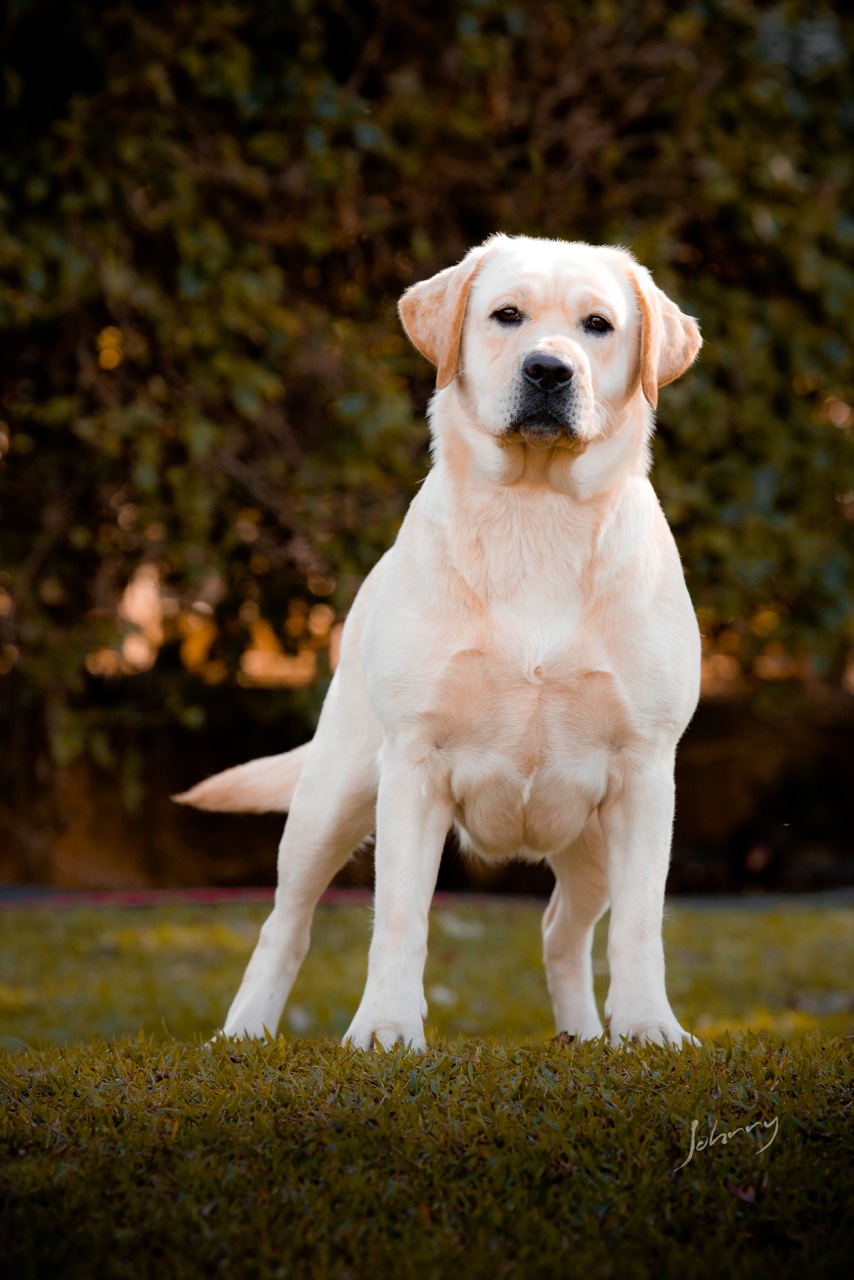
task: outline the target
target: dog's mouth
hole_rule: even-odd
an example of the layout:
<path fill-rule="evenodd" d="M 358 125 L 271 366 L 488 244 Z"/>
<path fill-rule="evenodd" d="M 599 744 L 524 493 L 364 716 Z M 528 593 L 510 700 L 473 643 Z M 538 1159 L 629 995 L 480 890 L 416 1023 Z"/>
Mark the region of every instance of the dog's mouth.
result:
<path fill-rule="evenodd" d="M 506 439 L 537 445 L 561 444 L 567 446 L 577 444 L 578 438 L 575 430 L 557 422 L 552 418 L 542 418 L 513 423 L 504 435 Z"/>
<path fill-rule="evenodd" d="M 579 444 L 578 422 L 579 418 L 577 403 L 575 397 L 549 395 L 529 396 L 523 397 L 516 407 L 505 433 L 505 438 L 522 441 L 533 444 L 557 444 L 571 446 Z"/>

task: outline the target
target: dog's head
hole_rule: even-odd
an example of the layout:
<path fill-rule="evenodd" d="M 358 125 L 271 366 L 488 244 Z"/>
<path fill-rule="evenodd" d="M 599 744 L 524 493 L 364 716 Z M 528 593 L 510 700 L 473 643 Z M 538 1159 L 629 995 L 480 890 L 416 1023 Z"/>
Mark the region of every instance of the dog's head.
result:
<path fill-rule="evenodd" d="M 637 395 L 656 407 L 659 387 L 679 377 L 693 362 L 701 345 L 698 323 L 679 309 L 653 282 L 649 273 L 625 250 L 535 238 L 496 236 L 469 252 L 460 263 L 407 290 L 400 302 L 401 321 L 415 347 L 437 366 L 437 391 L 456 383 L 474 423 L 494 438 L 577 448 L 613 433 L 623 416 L 623 410 Z"/>

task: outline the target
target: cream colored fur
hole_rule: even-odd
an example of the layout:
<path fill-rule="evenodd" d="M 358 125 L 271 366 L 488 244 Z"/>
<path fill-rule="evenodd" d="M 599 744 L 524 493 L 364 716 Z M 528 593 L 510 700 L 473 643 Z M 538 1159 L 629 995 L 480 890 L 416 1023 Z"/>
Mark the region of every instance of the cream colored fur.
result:
<path fill-rule="evenodd" d="M 227 1036 L 259 1036 L 276 1028 L 308 943 L 312 913 L 320 894 L 359 842 L 376 829 L 375 917 L 365 993 L 344 1041 L 363 1049 L 400 1043 L 424 1048 L 424 970 L 430 905 L 445 836 L 454 825 L 465 849 L 488 859 L 547 859 L 557 882 L 543 922 L 544 957 L 557 1031 L 587 1039 L 603 1032 L 593 993 L 590 950 L 594 925 L 609 905 L 610 988 L 605 1011 L 612 1038 L 679 1044 L 686 1038 L 666 998 L 661 925 L 674 804 L 674 752 L 699 697 L 700 643 L 676 547 L 647 476 L 653 407 L 660 387 L 685 371 L 701 346 L 697 325 L 657 289 L 647 271 L 623 250 L 499 235 L 469 253 L 460 264 L 407 291 L 400 303 L 402 323 L 415 345 L 438 366 L 438 388 L 430 407 L 434 465 L 408 513 L 396 542 L 366 579 L 344 627 L 341 657 L 312 742 L 295 752 L 229 770 L 181 797 L 208 808 L 291 808 L 280 850 L 277 898 L 223 1027 Z M 567 431 L 546 441 L 517 417 L 525 388 L 521 365 L 531 353 L 560 359 L 573 371 Z M 518 324 L 498 320 L 508 306 L 518 310 Z M 591 332 L 589 316 L 611 326 Z"/>
<path fill-rule="evenodd" d="M 222 772 L 198 784 L 186 792 L 172 797 L 176 802 L 209 811 L 238 812 L 288 812 L 310 742 L 288 752 L 258 759 Z"/>

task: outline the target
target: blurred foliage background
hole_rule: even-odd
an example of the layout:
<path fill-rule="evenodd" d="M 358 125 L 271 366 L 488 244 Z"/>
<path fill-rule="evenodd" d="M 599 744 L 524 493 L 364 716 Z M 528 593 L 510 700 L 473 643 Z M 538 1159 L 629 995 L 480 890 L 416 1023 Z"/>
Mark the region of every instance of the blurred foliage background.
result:
<path fill-rule="evenodd" d="M 2 877 L 75 880 L 52 859 L 85 792 L 95 813 L 110 803 L 148 831 L 143 880 L 210 877 L 205 859 L 179 870 L 157 846 L 157 797 L 225 764 L 305 739 L 327 686 L 341 620 L 366 572 L 390 542 L 427 463 L 424 416 L 432 372 L 406 343 L 394 315 L 397 296 L 495 230 L 628 245 L 702 326 L 706 344 L 696 369 L 662 395 L 653 476 L 683 555 L 705 638 L 704 687 L 708 697 L 790 707 L 854 693 L 852 370 L 854 275 L 852 18 L 838 5 L 707 0 L 701 3 L 468 0 L 149 3 L 15 0 L 2 18 L 3 143 L 0 152 L 0 683 Z M 220 879 L 245 879 L 248 865 L 235 853 Z"/>

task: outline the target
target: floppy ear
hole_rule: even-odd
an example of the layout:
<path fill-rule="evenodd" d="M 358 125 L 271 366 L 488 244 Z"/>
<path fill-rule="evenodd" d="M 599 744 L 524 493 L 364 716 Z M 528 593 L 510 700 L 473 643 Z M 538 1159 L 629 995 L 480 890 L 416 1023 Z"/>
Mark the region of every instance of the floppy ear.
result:
<path fill-rule="evenodd" d="M 457 372 L 461 335 L 470 288 L 482 261 L 485 246 L 479 246 L 468 253 L 460 263 L 408 288 L 399 301 L 398 308 L 402 325 L 408 337 L 420 353 L 437 366 L 436 389 L 441 390 L 452 382 Z"/>
<path fill-rule="evenodd" d="M 685 314 L 654 283 L 650 274 L 645 268 L 633 264 L 631 275 L 641 314 L 641 385 L 646 399 L 653 408 L 657 407 L 658 389 L 681 376 L 695 360 L 702 344 L 699 327 L 695 319 Z"/>

